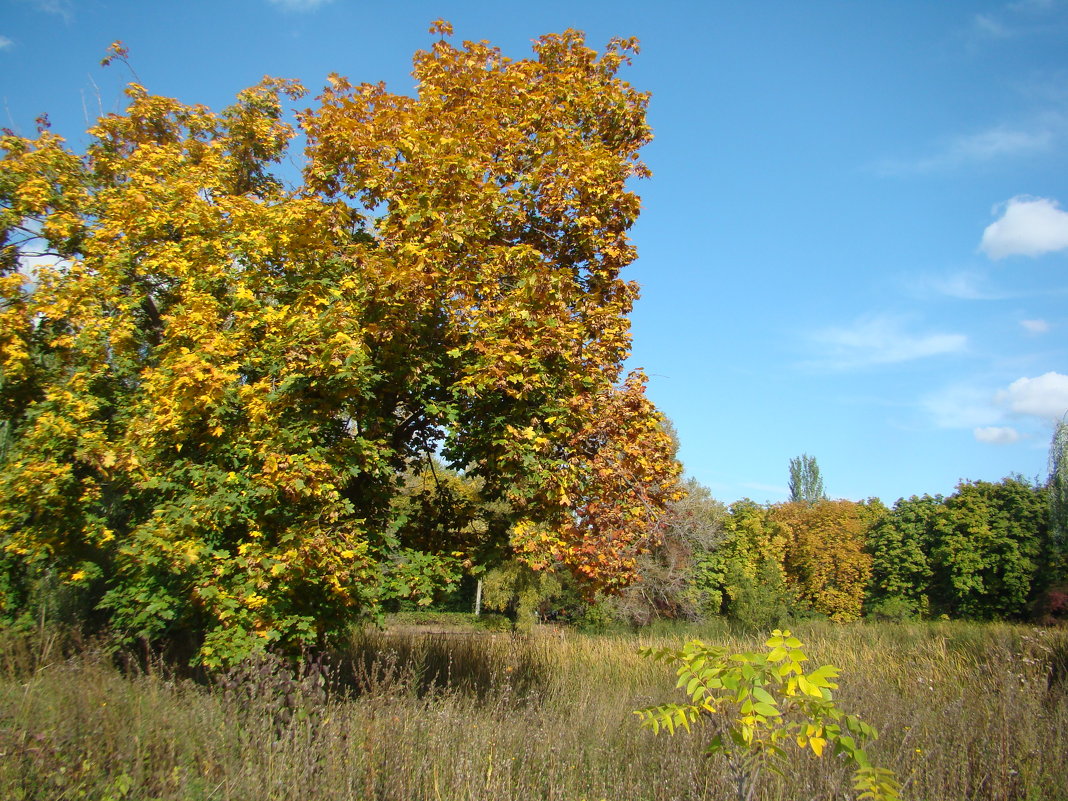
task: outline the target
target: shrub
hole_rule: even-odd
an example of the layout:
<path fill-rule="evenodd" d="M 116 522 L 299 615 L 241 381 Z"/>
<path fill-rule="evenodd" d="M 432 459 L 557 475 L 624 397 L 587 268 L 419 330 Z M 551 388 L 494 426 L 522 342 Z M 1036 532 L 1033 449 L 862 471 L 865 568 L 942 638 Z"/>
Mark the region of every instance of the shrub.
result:
<path fill-rule="evenodd" d="M 806 674 L 801 665 L 808 659 L 799 640 L 788 631 L 775 630 L 765 644 L 768 654 L 748 653 L 728 654 L 727 648 L 711 647 L 695 639 L 681 649 L 643 647 L 644 655 L 677 667 L 677 688 L 684 688 L 692 703 L 671 703 L 636 711 L 643 724 L 673 734 L 681 727 L 690 732 L 692 723 L 712 721 L 717 730 L 708 747 L 708 754 L 725 754 L 739 801 L 750 801 L 763 769 L 779 773 L 787 766 L 786 750 L 792 743 L 821 757 L 827 745 L 855 764 L 854 787 L 867 801 L 896 801 L 900 787 L 891 771 L 873 766 L 863 746 L 865 741 L 876 739 L 876 731 L 857 717 L 840 711 L 833 697 L 838 669 L 828 664 Z"/>

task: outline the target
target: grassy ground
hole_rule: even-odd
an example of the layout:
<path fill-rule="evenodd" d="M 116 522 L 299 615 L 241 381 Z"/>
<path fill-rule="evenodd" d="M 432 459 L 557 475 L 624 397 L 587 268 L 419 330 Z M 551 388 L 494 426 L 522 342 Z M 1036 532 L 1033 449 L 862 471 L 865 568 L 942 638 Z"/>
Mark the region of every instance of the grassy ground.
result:
<path fill-rule="evenodd" d="M 666 669 L 636 655 L 638 644 L 678 642 L 695 635 L 740 649 L 755 647 L 761 638 L 730 636 L 723 628 L 595 637 L 561 632 L 520 637 L 471 631 L 367 633 L 356 636 L 348 653 L 293 674 L 269 662 L 218 677 L 210 684 L 177 678 L 164 669 L 120 670 L 103 648 L 84 643 L 73 649 L 52 635 L 0 636 L 0 799 L 133 799 L 246 801 L 353 799 L 401 801 L 468 799 L 664 800 L 732 798 L 721 764 L 703 757 L 701 735 L 656 736 L 638 726 L 633 709 L 677 698 Z M 883 735 L 871 750 L 874 760 L 896 770 L 909 799 L 1068 800 L 1068 632 L 1021 627 L 949 624 L 808 624 L 797 628 L 815 662 L 841 667 L 841 706 L 873 723 Z M 833 759 L 800 758 L 784 778 L 770 777 L 760 788 L 765 799 L 844 799 L 849 770 Z"/>

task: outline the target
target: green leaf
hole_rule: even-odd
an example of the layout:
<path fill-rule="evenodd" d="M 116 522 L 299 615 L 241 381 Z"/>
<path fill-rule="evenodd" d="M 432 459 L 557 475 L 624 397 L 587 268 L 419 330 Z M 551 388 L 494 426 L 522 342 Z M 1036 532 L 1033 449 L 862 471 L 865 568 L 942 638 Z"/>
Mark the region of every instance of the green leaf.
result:
<path fill-rule="evenodd" d="M 772 704 L 777 704 L 776 699 L 762 687 L 754 687 L 752 691 L 752 696 L 763 703 Z"/>

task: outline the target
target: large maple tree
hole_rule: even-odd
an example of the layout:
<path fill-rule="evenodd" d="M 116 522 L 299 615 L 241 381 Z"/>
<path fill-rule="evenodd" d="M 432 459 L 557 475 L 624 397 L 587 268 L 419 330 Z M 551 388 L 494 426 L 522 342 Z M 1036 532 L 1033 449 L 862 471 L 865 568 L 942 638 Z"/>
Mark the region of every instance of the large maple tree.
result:
<path fill-rule="evenodd" d="M 679 491 L 672 442 L 644 391 L 643 375 L 621 373 L 630 342 L 628 317 L 638 289 L 619 274 L 636 256 L 627 234 L 640 209 L 627 181 L 647 173 L 637 154 L 651 136 L 644 116 L 648 98 L 617 76 L 636 43 L 616 39 L 599 55 L 574 31 L 539 38 L 530 59 L 511 60 L 485 43 L 451 44 L 449 25 L 437 22 L 438 41 L 414 59 L 415 98 L 333 76 L 315 106 L 287 123 L 287 106 L 305 94 L 296 82 L 266 78 L 219 113 L 129 87 L 127 112 L 100 118 L 82 155 L 43 125 L 35 139 L 4 133 L 0 166 L 0 537 L 9 574 L 51 570 L 65 582 L 90 588 L 116 629 L 153 640 L 193 631 L 206 664 L 227 661 L 259 647 L 321 641 L 391 597 L 412 596 L 449 579 L 482 546 L 469 537 L 409 538 L 395 502 L 406 469 L 437 454 L 480 480 L 485 497 L 505 501 L 511 515 L 508 546 L 535 567 L 567 566 L 596 588 L 616 587 L 632 579 L 636 556 L 655 540 L 663 505 Z M 302 182 L 294 189 L 275 176 L 299 128 L 306 141 Z M 6 604 L 18 604 L 17 581 L 8 580 Z"/>

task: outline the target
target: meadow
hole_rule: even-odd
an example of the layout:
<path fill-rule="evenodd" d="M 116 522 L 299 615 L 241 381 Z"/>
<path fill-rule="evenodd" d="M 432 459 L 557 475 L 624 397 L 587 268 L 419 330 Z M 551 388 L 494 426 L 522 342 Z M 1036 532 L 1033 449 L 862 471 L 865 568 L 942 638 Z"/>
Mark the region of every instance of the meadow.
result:
<path fill-rule="evenodd" d="M 0 634 L 0 798 L 16 801 L 155 799 L 166 801 L 456 800 L 679 801 L 733 798 L 722 764 L 701 754 L 708 734 L 657 735 L 638 726 L 634 709 L 679 698 L 669 671 L 636 653 L 640 644 L 677 644 L 694 635 L 741 650 L 759 647 L 763 636 L 734 633 L 714 624 L 596 635 L 540 627 L 533 634 L 481 633 L 467 629 L 358 631 L 344 652 L 309 660 L 295 670 L 272 658 L 212 676 L 183 674 L 149 654 L 118 654 L 103 641 L 83 641 L 48 630 Z M 908 800 L 1051 801 L 1068 798 L 1068 766 L 1064 738 L 1068 728 L 1068 631 L 1002 624 L 809 622 L 794 627 L 815 662 L 841 667 L 840 706 L 872 723 L 882 735 L 870 750 L 874 761 L 896 770 Z M 767 776 L 759 789 L 762 799 L 848 799 L 848 766 L 833 758 L 798 755 L 783 777 Z"/>

